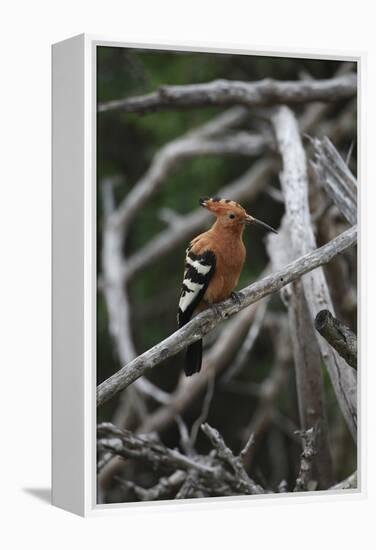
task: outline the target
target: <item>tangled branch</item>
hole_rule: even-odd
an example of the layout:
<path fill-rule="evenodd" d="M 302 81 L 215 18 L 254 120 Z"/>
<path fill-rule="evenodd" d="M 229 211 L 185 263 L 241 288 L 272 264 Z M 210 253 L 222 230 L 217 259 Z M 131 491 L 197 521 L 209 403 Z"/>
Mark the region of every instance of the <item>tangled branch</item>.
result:
<path fill-rule="evenodd" d="M 179 330 L 149 350 L 133 360 L 112 376 L 100 384 L 97 390 L 97 402 L 98 406 L 112 398 L 115 394 L 129 385 L 151 368 L 155 366 L 165 359 L 176 354 L 191 343 L 201 338 L 221 322 L 224 318 L 228 318 L 247 306 L 270 294 L 277 292 L 284 286 L 312 270 L 327 263 L 334 257 L 356 242 L 357 234 L 356 226 L 354 226 L 322 247 L 307 254 L 289 264 L 284 268 L 243 289 L 240 294 L 240 304 L 236 303 L 231 299 L 217 305 L 216 310 L 209 310 L 200 314 Z"/>

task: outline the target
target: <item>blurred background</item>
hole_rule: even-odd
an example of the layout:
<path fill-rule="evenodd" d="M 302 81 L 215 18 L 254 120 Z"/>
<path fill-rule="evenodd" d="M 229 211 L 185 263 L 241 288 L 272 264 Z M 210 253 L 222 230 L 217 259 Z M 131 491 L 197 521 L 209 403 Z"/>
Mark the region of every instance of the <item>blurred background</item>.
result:
<path fill-rule="evenodd" d="M 151 369 L 147 377 L 153 386 L 128 388 L 98 409 L 98 422 L 109 421 L 140 433 L 155 432 L 168 447 L 181 447 L 182 429 L 194 430 L 196 451 L 206 454 L 210 449 L 208 441 L 197 427 L 197 419 L 205 417 L 210 424 L 218 429 L 231 449 L 238 454 L 252 431 L 256 440 L 247 459 L 247 469 L 255 480 L 274 491 L 282 480 L 286 480 L 288 489 L 293 487 L 299 466 L 301 440 L 294 432 L 300 428 L 295 375 L 286 310 L 278 293 L 236 326 L 237 338 L 229 339 L 225 351 L 218 348 L 219 338 L 231 321 L 227 321 L 209 335 L 204 343 L 207 361 L 222 363 L 200 388 L 197 381 L 187 382 L 181 379 L 183 356 L 179 354 Z M 122 353 L 112 334 L 103 274 L 103 240 L 106 217 L 117 208 L 148 171 L 154 157 L 163 146 L 210 120 L 227 109 L 214 107 L 202 107 L 137 114 L 118 109 L 97 114 L 97 237 L 98 279 L 97 310 L 97 382 L 102 382 L 123 366 Z M 234 55 L 137 50 L 121 48 L 99 47 L 97 51 L 97 99 L 99 103 L 150 93 L 162 85 L 208 82 L 220 78 L 249 81 L 271 78 L 280 80 L 323 79 L 348 71 L 356 71 L 356 65 L 337 61 Z M 263 158 L 264 154 L 251 156 L 237 153 L 230 155 L 207 155 L 185 160 L 169 173 L 155 193 L 134 215 L 122 242 L 122 253 L 124 264 L 162 232 L 174 231 L 174 224 L 190 218 L 181 218 L 198 209 L 199 196 L 215 196 L 221 188 L 237 180 Z M 150 262 L 124 284 L 130 333 L 136 355 L 142 353 L 175 331 L 177 327 L 176 318 L 187 240 Z M 310 159 L 310 137 L 328 135 L 356 176 L 357 125 L 356 101 L 347 99 L 331 104 L 303 138 Z M 328 427 L 333 466 L 330 483 L 339 481 L 356 470 L 356 448 L 338 407 L 327 373 L 323 370 Z M 325 269 L 337 315 L 356 332 L 356 250 L 351 250 Z M 258 192 L 242 204 L 249 213 L 278 229 L 284 210 L 280 195 L 278 155 L 271 149 L 267 154 L 277 165 Z M 129 461 L 127 467 L 118 466 L 103 480 L 102 503 L 138 500 L 133 491 L 118 481 L 123 478 L 149 488 L 158 481 L 159 475 L 137 462 Z M 245 233 L 247 257 L 237 290 L 260 278 L 270 261 L 265 244 L 265 234 L 261 229 L 253 228 Z M 312 184 L 310 202 L 319 247 L 346 227 L 338 212 L 328 206 Z M 240 127 L 255 134 L 269 136 L 270 130 L 261 113 L 251 111 Z M 293 107 L 298 118 L 308 116 L 307 111 L 320 105 Z M 179 403 L 178 410 L 168 404 L 171 396 Z M 155 386 L 163 391 L 158 400 Z"/>

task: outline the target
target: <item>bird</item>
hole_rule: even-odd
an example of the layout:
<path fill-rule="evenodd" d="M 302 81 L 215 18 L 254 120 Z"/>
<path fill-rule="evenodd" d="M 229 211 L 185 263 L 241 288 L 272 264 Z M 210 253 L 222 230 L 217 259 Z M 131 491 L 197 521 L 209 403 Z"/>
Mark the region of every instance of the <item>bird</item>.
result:
<path fill-rule="evenodd" d="M 239 296 L 234 291 L 237 285 L 246 257 L 246 251 L 243 239 L 243 233 L 246 225 L 258 224 L 271 231 L 277 233 L 272 227 L 248 214 L 242 206 L 233 200 L 216 197 L 200 197 L 199 204 L 215 216 L 216 220 L 209 230 L 200 234 L 192 240 L 186 250 L 183 280 L 179 302 L 177 319 L 179 329 L 187 324 L 193 316 L 230 297 L 239 302 Z M 184 367 L 185 376 L 191 376 L 201 370 L 202 356 L 202 338 L 187 346 Z"/>

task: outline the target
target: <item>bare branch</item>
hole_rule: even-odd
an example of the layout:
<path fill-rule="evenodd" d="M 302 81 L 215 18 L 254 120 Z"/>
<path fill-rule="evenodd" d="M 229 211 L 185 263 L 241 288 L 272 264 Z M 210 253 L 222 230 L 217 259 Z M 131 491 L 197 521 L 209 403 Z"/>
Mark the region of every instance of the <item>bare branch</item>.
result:
<path fill-rule="evenodd" d="M 137 458 L 145 460 L 155 465 L 166 466 L 176 469 L 188 470 L 193 469 L 204 475 L 215 475 L 215 469 L 184 455 L 175 449 L 170 449 L 166 447 L 161 443 L 144 437 L 138 436 L 127 430 L 122 430 L 109 423 L 102 423 L 97 427 L 100 448 L 107 450 L 124 458 Z"/>
<path fill-rule="evenodd" d="M 324 138 L 323 140 L 315 139 L 313 141 L 315 152 L 315 160 L 311 163 L 318 183 L 325 188 L 326 192 L 348 222 L 353 226 L 357 221 L 357 186 L 356 181 L 349 169 L 347 165 L 328 138 Z"/>
<path fill-rule="evenodd" d="M 250 326 L 248 333 L 232 365 L 223 376 L 221 383 L 226 384 L 240 371 L 242 370 L 257 339 L 263 324 L 270 297 L 267 297 L 261 301 L 256 313 L 254 321 Z"/>
<path fill-rule="evenodd" d="M 315 239 L 311 223 L 308 202 L 308 183 L 305 153 L 301 143 L 297 123 L 292 111 L 286 107 L 279 107 L 272 117 L 278 144 L 283 160 L 283 171 L 280 177 L 286 203 L 286 214 L 294 252 L 298 256 L 316 248 Z M 356 440 L 357 416 L 357 401 L 356 378 L 353 371 L 334 351 L 323 338 L 318 339 L 322 355 L 328 370 L 338 402 L 352 435 Z M 302 278 L 303 287 L 312 320 L 323 306 L 333 311 L 333 307 L 323 270 L 319 269 Z"/>
<path fill-rule="evenodd" d="M 193 425 L 191 430 L 191 434 L 190 438 L 192 446 L 195 445 L 199 430 L 201 426 L 206 420 L 208 415 L 211 402 L 213 397 L 214 391 L 215 381 L 212 375 L 208 382 L 208 388 L 205 396 L 200 415 L 196 420 Z"/>
<path fill-rule="evenodd" d="M 154 486 L 148 489 L 141 487 L 130 481 L 118 477 L 114 477 L 118 483 L 128 489 L 131 489 L 139 499 L 141 501 L 148 501 L 157 500 L 169 497 L 173 493 L 183 484 L 187 477 L 187 474 L 181 470 L 177 470 L 168 477 L 161 477 L 158 483 Z"/>
<path fill-rule="evenodd" d="M 127 260 L 127 264 L 124 268 L 124 276 L 128 282 L 140 271 L 152 263 L 159 260 L 161 256 L 171 251 L 181 244 L 187 242 L 206 227 L 210 219 L 210 215 L 201 209 L 182 217 L 179 224 L 175 224 L 173 233 L 168 229 L 163 231 L 157 236 L 153 238 L 140 250 L 135 253 Z M 268 189 L 267 184 L 268 179 L 276 172 L 277 164 L 273 158 L 264 158 L 255 162 L 249 170 L 237 180 L 220 189 L 217 194 L 224 197 L 229 197 L 240 203 L 254 200 L 263 189 Z M 338 140 L 349 132 L 348 118 L 352 120 L 354 105 L 346 106 L 339 117 L 325 128 L 325 133 Z M 308 107 L 299 122 L 302 132 L 309 132 L 328 110 L 328 104 L 314 103 Z M 265 149 L 272 147 L 272 142 L 265 138 Z M 226 112 L 231 113 L 232 109 Z"/>
<path fill-rule="evenodd" d="M 231 467 L 236 477 L 236 483 L 237 487 L 240 491 L 244 490 L 248 494 L 261 494 L 265 491 L 250 478 L 244 468 L 241 458 L 234 455 L 232 451 L 228 448 L 219 432 L 208 424 L 202 424 L 201 428 L 212 444 L 217 451 L 219 457 Z"/>
<path fill-rule="evenodd" d="M 257 407 L 249 423 L 244 431 L 246 434 L 253 433 L 255 445 L 249 446 L 247 450 L 243 449 L 242 454 L 242 459 L 246 469 L 250 468 L 258 443 L 270 423 L 274 418 L 274 413 L 276 409 L 276 400 L 286 380 L 288 369 L 291 363 L 291 354 L 288 336 L 288 332 L 284 323 L 272 331 L 276 338 L 273 338 L 274 356 L 274 363 L 268 375 L 260 384 L 256 395 L 259 399 Z"/>
<path fill-rule="evenodd" d="M 269 79 L 253 82 L 218 80 L 208 83 L 177 86 L 163 86 L 156 92 L 147 95 L 128 98 L 106 102 L 99 105 L 98 112 L 104 112 L 116 109 L 121 109 L 127 112 L 146 112 L 187 107 L 199 107 L 207 105 L 244 105 L 250 107 L 268 106 L 278 104 L 296 104 L 315 101 L 331 102 L 356 95 L 357 80 L 355 74 L 351 73 L 337 78 L 321 80 L 281 81 Z"/>
<path fill-rule="evenodd" d="M 205 456 L 196 454 L 189 458 L 178 451 L 167 447 L 159 441 L 154 440 L 149 437 L 140 437 L 127 430 L 121 430 L 109 423 L 105 423 L 98 426 L 98 447 L 100 451 L 109 452 L 127 459 L 134 459 L 144 461 L 154 469 L 168 469 L 173 470 L 173 474 L 150 489 L 144 489 L 122 480 L 121 484 L 133 490 L 142 501 L 148 498 L 159 498 L 166 490 L 170 491 L 189 480 L 189 485 L 195 486 L 195 491 L 202 489 L 205 494 L 261 494 L 265 491 L 249 477 L 242 466 L 240 458 L 234 456 L 225 444 L 219 433 L 209 426 L 205 425 L 210 432 L 211 441 L 217 450 L 218 457 L 211 453 Z M 181 487 L 176 498 L 185 498 L 190 495 L 190 488 L 187 483 L 186 488 Z M 224 462 L 231 466 L 232 471 L 225 467 Z"/>
<path fill-rule="evenodd" d="M 318 427 L 317 447 L 319 451 L 317 459 L 318 480 L 321 488 L 328 488 L 333 481 L 332 461 L 330 452 L 327 421 L 325 406 L 323 377 L 322 372 L 320 351 L 312 321 L 303 289 L 302 281 L 298 280 L 281 289 L 281 297 L 288 310 L 288 320 L 294 359 L 296 384 L 299 410 L 300 426 L 304 430 L 313 425 Z M 286 264 L 291 258 L 293 249 L 287 225 L 287 219 L 284 218 L 279 231 L 279 237 L 275 239 L 269 235 L 267 247 L 275 270 Z"/>
<path fill-rule="evenodd" d="M 349 365 L 355 369 L 357 369 L 357 337 L 349 328 L 337 319 L 327 310 L 321 310 L 317 315 L 315 321 L 315 326 L 318 331 L 327 341 L 346 361 Z"/>
<path fill-rule="evenodd" d="M 225 318 L 230 317 L 242 309 L 256 302 L 265 296 L 279 291 L 282 287 L 312 270 L 328 262 L 338 254 L 356 242 L 357 231 L 355 226 L 348 230 L 322 247 L 311 252 L 301 257 L 284 268 L 243 289 L 240 294 L 241 304 L 235 303 L 231 299 L 217 305 L 216 310 L 210 309 L 198 315 L 186 325 L 158 344 L 129 363 L 108 379 L 100 384 L 97 390 L 97 402 L 98 406 L 112 398 L 116 393 L 129 385 L 151 368 L 155 366 L 165 359 L 176 354 L 191 343 L 201 338 L 215 327 Z"/>
<path fill-rule="evenodd" d="M 171 396 L 171 400 L 168 405 L 160 408 L 148 416 L 140 427 L 140 432 L 161 431 L 170 425 L 178 414 L 182 414 L 197 396 L 204 392 L 211 380 L 218 376 L 228 364 L 239 344 L 244 337 L 253 318 L 258 308 L 259 303 L 256 303 L 246 308 L 227 322 L 220 336 L 212 347 L 204 354 L 203 365 L 199 376 L 188 378 L 182 375 L 176 389 Z"/>
<path fill-rule="evenodd" d="M 316 488 L 316 484 L 313 485 L 312 474 L 313 459 L 316 454 L 316 430 L 312 427 L 309 429 L 299 432 L 302 439 L 303 449 L 301 456 L 300 470 L 295 484 L 294 492 L 314 490 Z"/>

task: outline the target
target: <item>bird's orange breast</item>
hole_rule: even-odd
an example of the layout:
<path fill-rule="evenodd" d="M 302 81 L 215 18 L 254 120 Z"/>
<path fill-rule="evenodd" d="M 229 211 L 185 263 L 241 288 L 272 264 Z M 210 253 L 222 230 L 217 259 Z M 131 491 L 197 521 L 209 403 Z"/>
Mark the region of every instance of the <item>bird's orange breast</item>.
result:
<path fill-rule="evenodd" d="M 235 235 L 231 232 L 208 231 L 208 232 L 198 236 L 192 242 L 192 251 L 196 253 L 200 253 L 204 250 L 210 249 L 215 254 L 216 262 L 215 272 L 204 295 L 205 302 L 210 303 L 216 303 L 228 298 L 237 285 L 244 263 L 246 254 L 245 247 L 242 238 L 242 234 Z"/>

